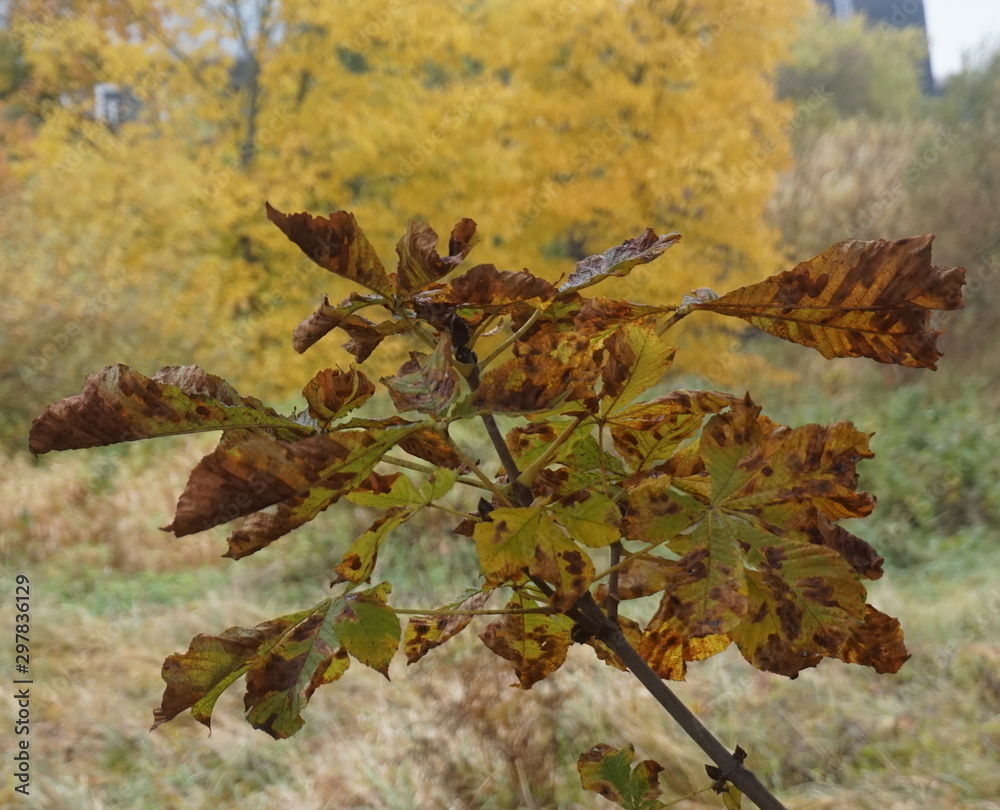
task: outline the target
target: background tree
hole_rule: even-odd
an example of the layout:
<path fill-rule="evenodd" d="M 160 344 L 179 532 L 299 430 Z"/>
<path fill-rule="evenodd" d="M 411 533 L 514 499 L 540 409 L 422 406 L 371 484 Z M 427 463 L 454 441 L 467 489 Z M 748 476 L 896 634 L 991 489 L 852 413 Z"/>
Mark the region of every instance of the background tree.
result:
<path fill-rule="evenodd" d="M 788 48 L 801 3 L 617 3 L 610 0 L 489 2 L 461 7 L 439 2 L 322 4 L 306 0 L 167 4 L 153 0 L 112 3 L 23 1 L 11 4 L 10 25 L 27 75 L 6 103 L 5 142 L 16 184 L 7 194 L 25 222 L 8 222 L 8 249 L 20 280 L 7 312 L 25 314 L 42 298 L 45 312 L 20 318 L 1 375 L 15 402 L 41 389 L 71 391 L 85 369 L 71 358 L 97 354 L 111 363 L 127 348 L 132 361 L 152 366 L 192 358 L 241 382 L 285 392 L 308 369 L 276 352 L 296 320 L 282 292 L 291 283 L 307 297 L 346 295 L 338 282 L 279 268 L 276 237 L 260 224 L 259 199 L 320 210 L 347 208 L 374 225 L 369 238 L 387 254 L 405 220 L 417 216 L 440 228 L 469 212 L 490 235 L 499 266 L 531 266 L 551 279 L 612 239 L 653 222 L 685 233 L 683 272 L 637 283 L 671 299 L 719 277 L 736 284 L 777 267 L 775 231 L 762 225 L 762 213 L 787 149 L 784 130 L 789 108 L 775 101 L 768 80 Z M 95 114 L 95 86 L 107 84 L 135 99 L 120 123 Z M 205 340 L 206 330 L 219 326 L 224 337 L 220 348 Z M 55 213 L 73 227 L 54 229 L 44 223 Z M 80 320 L 106 324 L 83 337 Z M 721 347 L 719 338 L 706 342 L 705 357 Z M 153 322 L 155 338 L 133 326 Z"/>

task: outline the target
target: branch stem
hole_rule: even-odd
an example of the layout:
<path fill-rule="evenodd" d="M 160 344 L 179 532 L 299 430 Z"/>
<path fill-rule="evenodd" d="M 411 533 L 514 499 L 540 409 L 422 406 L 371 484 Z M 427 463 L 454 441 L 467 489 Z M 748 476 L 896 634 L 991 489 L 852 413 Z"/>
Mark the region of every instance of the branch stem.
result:
<path fill-rule="evenodd" d="M 552 441 L 541 456 L 517 477 L 517 483 L 527 487 L 531 487 L 539 473 L 551 462 L 559 448 L 569 439 L 583 421 L 583 416 L 578 416 Z"/>
<path fill-rule="evenodd" d="M 483 360 L 479 362 L 480 372 L 484 369 L 504 351 L 528 331 L 540 315 L 541 310 L 536 308 L 529 317 L 527 321 L 515 332 L 513 333 L 498 346 Z"/>
<path fill-rule="evenodd" d="M 617 624 L 609 620 L 588 591 L 574 606 L 587 620 L 587 629 L 603 642 L 625 665 L 646 689 L 720 769 L 723 779 L 733 784 L 762 810 L 788 810 L 745 765 L 732 754 L 726 748 L 673 692 L 630 644 Z"/>
<path fill-rule="evenodd" d="M 468 610 L 442 608 L 438 609 L 407 609 L 391 607 L 390 609 L 396 614 L 409 615 L 448 616 L 508 615 L 525 614 L 550 614 L 559 613 L 554 608 L 547 606 L 532 608 L 508 608 Z"/>
<path fill-rule="evenodd" d="M 445 434 L 450 447 L 460 459 L 498 500 L 501 503 L 511 506 L 513 505 L 509 499 L 497 486 L 449 435 Z"/>
<path fill-rule="evenodd" d="M 432 474 L 436 473 L 438 469 L 432 465 L 424 464 L 393 456 L 385 455 L 380 460 L 381 462 L 427 474 Z M 456 476 L 456 482 L 482 489 L 491 489 L 483 484 L 480 480 L 466 476 Z"/>

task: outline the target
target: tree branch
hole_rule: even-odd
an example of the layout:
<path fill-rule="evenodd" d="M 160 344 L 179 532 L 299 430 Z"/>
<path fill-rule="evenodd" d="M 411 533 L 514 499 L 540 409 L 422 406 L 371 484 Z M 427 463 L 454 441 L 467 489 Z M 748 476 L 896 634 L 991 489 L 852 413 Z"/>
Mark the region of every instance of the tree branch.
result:
<path fill-rule="evenodd" d="M 606 617 L 588 591 L 575 605 L 591 626 L 585 626 L 619 658 L 646 689 L 719 768 L 725 781 L 730 782 L 762 810 L 788 810 L 743 763 L 732 754 L 673 692 L 630 644 L 616 623 Z"/>

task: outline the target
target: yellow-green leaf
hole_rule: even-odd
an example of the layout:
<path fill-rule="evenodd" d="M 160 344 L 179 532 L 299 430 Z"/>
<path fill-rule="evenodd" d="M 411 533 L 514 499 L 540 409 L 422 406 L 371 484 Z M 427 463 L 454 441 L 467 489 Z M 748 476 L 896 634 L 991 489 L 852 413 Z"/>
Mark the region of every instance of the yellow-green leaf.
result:
<path fill-rule="evenodd" d="M 516 508 L 502 507 L 491 511 L 489 520 L 478 523 L 474 530 L 474 537 L 482 571 L 488 582 L 497 584 L 519 577 L 524 569 L 534 562 L 536 550 L 541 534 L 564 536 L 559 528 L 540 507 L 520 507 Z"/>
<path fill-rule="evenodd" d="M 357 583 L 369 580 L 374 569 L 380 547 L 390 532 L 411 518 L 415 513 L 415 508 L 395 507 L 374 521 L 367 531 L 354 540 L 345 552 L 342 561 L 334 567 L 338 575 L 332 584 L 336 584 L 347 581 Z"/>
<path fill-rule="evenodd" d="M 631 323 L 616 331 L 604 344 L 608 356 L 602 371 L 603 387 L 601 394 L 601 414 L 606 417 L 619 412 L 646 390 L 660 381 L 672 364 L 675 350 L 664 342 L 656 333 L 652 325 Z"/>
<path fill-rule="evenodd" d="M 574 622 L 569 617 L 559 614 L 514 613 L 505 615 L 488 625 L 480 635 L 481 640 L 495 654 L 510 661 L 517 675 L 520 687 L 527 689 L 559 668 L 565 661 L 568 649 L 572 642 L 571 634 Z M 537 603 L 526 599 L 516 598 L 508 603 L 507 608 L 512 610 L 538 607 Z"/>
<path fill-rule="evenodd" d="M 660 810 L 668 806 L 656 798 L 662 793 L 659 787 L 659 774 L 665 769 L 654 760 L 645 760 L 632 767 L 635 754 L 633 745 L 629 744 L 619 750 L 602 743 L 594 746 L 579 757 L 577 767 L 584 789 L 592 791 L 628 810 Z"/>
<path fill-rule="evenodd" d="M 601 548 L 611 544 L 621 538 L 621 514 L 617 505 L 612 499 L 599 492 L 593 492 L 583 500 L 573 501 L 567 505 L 556 503 L 551 508 L 556 521 L 565 528 L 572 539 L 592 548 Z"/>
<path fill-rule="evenodd" d="M 334 626 L 344 646 L 353 657 L 384 675 L 388 679 L 388 666 L 399 645 L 401 634 L 401 627 L 398 616 L 385 604 L 392 586 L 384 582 L 368 590 L 347 594 L 334 617 Z"/>

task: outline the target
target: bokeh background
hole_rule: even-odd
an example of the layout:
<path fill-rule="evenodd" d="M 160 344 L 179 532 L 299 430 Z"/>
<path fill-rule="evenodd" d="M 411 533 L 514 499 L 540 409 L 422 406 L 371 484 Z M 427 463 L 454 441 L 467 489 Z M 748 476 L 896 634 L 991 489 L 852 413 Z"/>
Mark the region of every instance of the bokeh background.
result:
<path fill-rule="evenodd" d="M 149 375 L 162 365 L 196 363 L 288 412 L 314 370 L 350 360 L 331 338 L 298 357 L 289 334 L 327 292 L 335 302 L 351 289 L 307 261 L 264 217 L 264 200 L 284 211 L 352 210 L 388 265 L 408 219 L 426 219 L 443 235 L 464 215 L 475 218 L 484 237 L 471 258 L 558 278 L 582 258 L 651 228 L 684 233 L 683 242 L 612 290 L 621 297 L 673 304 L 696 286 L 724 291 L 792 266 L 836 241 L 936 233 L 935 262 L 968 267 L 967 308 L 939 318 L 944 354 L 937 372 L 897 369 L 859 360 L 830 361 L 749 330 L 685 321 L 677 332 L 680 365 L 664 387 L 750 388 L 769 416 L 789 424 L 846 419 L 875 434 L 860 484 L 880 497 L 873 516 L 852 528 L 887 557 L 886 576 L 871 587 L 875 605 L 902 620 L 913 658 L 893 677 L 829 661 L 792 682 L 752 670 L 733 652 L 693 667 L 678 692 L 726 742 L 749 750 L 751 764 L 791 808 L 1000 808 L 1000 423 L 1000 293 L 1000 53 L 980 48 L 947 77 L 930 73 L 926 38 L 907 0 L 882 22 L 802 0 L 9 0 L 0 4 L 0 454 L 0 561 L 12 628 L 14 576 L 27 574 L 32 586 L 32 794 L 25 806 L 51 808 L 610 808 L 579 787 L 574 760 L 595 742 L 628 743 L 664 764 L 665 799 L 706 788 L 702 756 L 639 687 L 578 649 L 558 674 L 527 692 L 509 688 L 513 675 L 476 640 L 474 629 L 410 669 L 395 661 L 390 683 L 358 666 L 312 699 L 300 735 L 278 744 L 243 723 L 238 689 L 219 700 L 211 735 L 185 715 L 150 735 L 162 659 L 200 633 L 256 623 L 319 602 L 345 546 L 371 522 L 365 510 L 345 505 L 238 565 L 223 558 L 224 530 L 178 540 L 162 532 L 190 468 L 213 443 L 199 436 L 32 458 L 25 447 L 29 422 L 47 403 L 80 391 L 85 375 L 121 361 Z M 477 576 L 474 555 L 445 519 L 413 527 L 379 561 L 398 606 L 429 606 L 451 599 Z M 0 806 L 16 806 L 10 758 L 0 761 Z M 709 791 L 676 805 L 686 809 L 723 806 Z M 399 358 L 388 350 L 372 358 L 376 373 L 393 371 Z M 5 752 L 15 705 L 4 699 L 0 712 Z"/>

